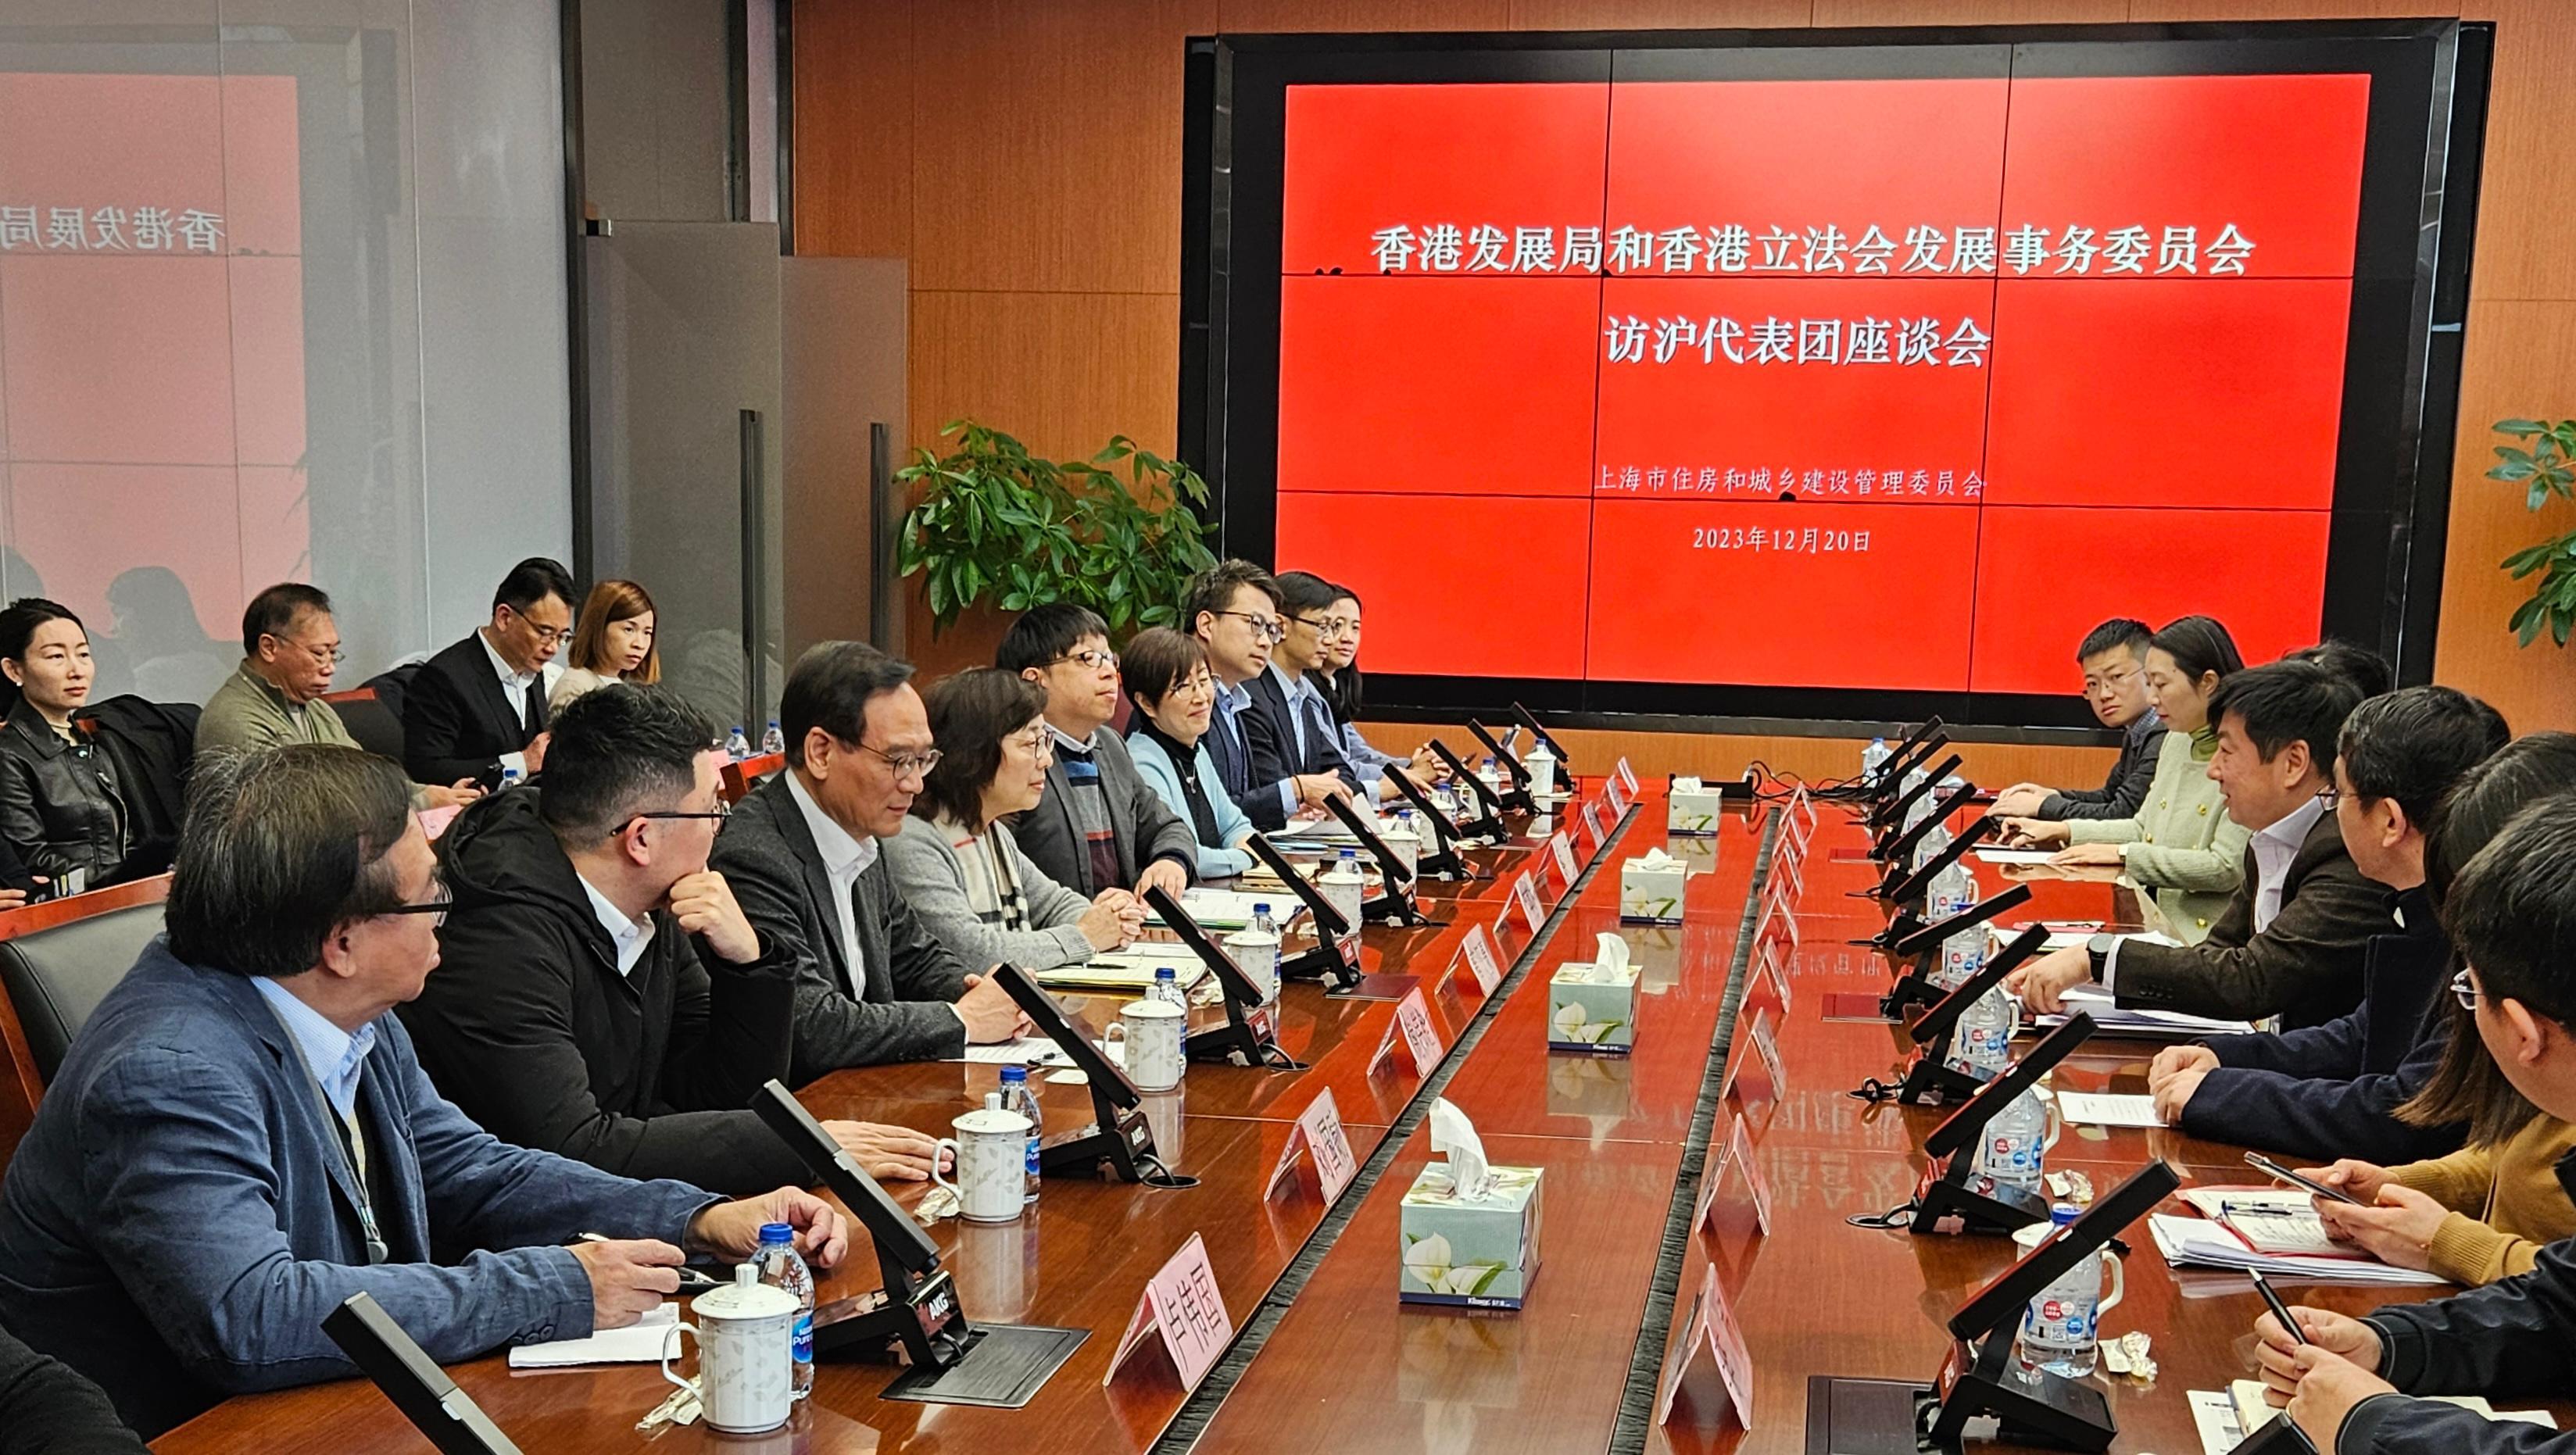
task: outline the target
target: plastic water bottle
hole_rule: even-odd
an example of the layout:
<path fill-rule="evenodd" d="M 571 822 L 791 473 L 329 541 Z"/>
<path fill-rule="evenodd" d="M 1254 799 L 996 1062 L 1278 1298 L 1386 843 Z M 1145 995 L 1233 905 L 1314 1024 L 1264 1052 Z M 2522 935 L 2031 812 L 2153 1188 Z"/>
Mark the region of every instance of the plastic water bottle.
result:
<path fill-rule="evenodd" d="M 2098 1250 L 2080 1260 L 2028 1302 L 2019 1331 L 2019 1358 L 2024 1365 L 2069 1378 L 2083 1378 L 2093 1373 L 2098 1361 L 2103 1276 L 2101 1260 L 2110 1255 L 2107 1250 Z M 2074 1222 L 2080 1211 L 2070 1204 L 2055 1204 L 2050 1211 L 2050 1228 L 2061 1228 Z"/>
<path fill-rule="evenodd" d="M 1952 836 L 1944 825 L 1935 825 L 1927 830 L 1916 844 L 1910 869 L 1919 870 L 1949 847 L 1952 841 Z"/>
<path fill-rule="evenodd" d="M 795 1399 L 807 1398 L 813 1383 L 813 1311 L 816 1303 L 814 1278 L 808 1266 L 793 1246 L 793 1229 L 783 1222 L 762 1225 L 759 1245 L 754 1256 L 761 1282 L 784 1290 L 798 1299 L 799 1308 L 792 1324 L 792 1389 Z"/>
<path fill-rule="evenodd" d="M 1972 1169 L 2003 1187 L 2016 1188 L 2036 1194 L 2042 1186 L 2049 1114 L 2036 1089 L 2026 1090 L 1988 1123 Z"/>
<path fill-rule="evenodd" d="M 1419 858 L 1421 839 L 1413 811 L 1408 807 L 1394 811 L 1392 829 L 1381 837 L 1408 873 L 1415 871 Z"/>
<path fill-rule="evenodd" d="M 1893 755 L 1884 736 L 1876 736 L 1863 751 L 1861 779 L 1865 786 L 1875 787 L 1885 765 Z"/>
<path fill-rule="evenodd" d="M 1172 1004 L 1186 1009 L 1186 1001 L 1178 983 L 1176 967 L 1165 965 L 1155 968 L 1153 984 L 1146 999 Z"/>
<path fill-rule="evenodd" d="M 1932 979 L 1939 988 L 1950 989 L 1966 982 L 1983 963 L 1987 932 L 1981 924 L 1954 933 L 1943 940 L 1938 963 L 1932 967 Z M 1926 891 L 1926 922 L 1935 923 L 1960 913 L 1975 903 L 1977 888 L 1972 874 L 1955 861 L 1938 873 Z"/>
<path fill-rule="evenodd" d="M 1907 810 L 1901 828 L 1910 829 L 1930 815 L 1932 794 L 1926 793 L 1916 798 Z M 1920 768 L 1908 770 L 1901 781 L 1901 794 L 1911 794 L 1928 779 L 1928 774 Z"/>
<path fill-rule="evenodd" d="M 1342 848 L 1332 868 L 1318 880 L 1330 902 L 1347 920 L 1349 936 L 1356 937 L 1361 925 L 1365 880 L 1357 860 L 1357 851 L 1352 848 Z"/>
<path fill-rule="evenodd" d="M 743 727 L 738 724 L 731 728 L 726 744 L 726 751 L 732 761 L 739 762 L 751 756 L 751 746 Z"/>
<path fill-rule="evenodd" d="M 523 780 L 522 771 L 518 768 L 504 766 L 501 776 L 500 789 L 504 791 L 519 786 Z"/>
<path fill-rule="evenodd" d="M 1038 1199 L 1040 1190 L 1042 1125 L 1038 1099 L 1028 1082 L 1027 1069 L 1022 1065 L 1005 1065 L 1000 1072 L 1002 1109 L 1027 1117 L 1030 1129 L 1027 1140 L 1024 1203 L 1034 1204 Z"/>
<path fill-rule="evenodd" d="M 785 740 L 778 719 L 770 719 L 760 743 L 760 752 L 765 755 L 783 754 L 785 747 Z"/>
<path fill-rule="evenodd" d="M 2011 1065 L 2011 1042 L 2017 1027 L 2017 1001 L 1999 985 L 1991 988 L 1965 1011 L 1955 1027 L 1947 1063 L 1954 1070 L 1998 1076 Z"/>

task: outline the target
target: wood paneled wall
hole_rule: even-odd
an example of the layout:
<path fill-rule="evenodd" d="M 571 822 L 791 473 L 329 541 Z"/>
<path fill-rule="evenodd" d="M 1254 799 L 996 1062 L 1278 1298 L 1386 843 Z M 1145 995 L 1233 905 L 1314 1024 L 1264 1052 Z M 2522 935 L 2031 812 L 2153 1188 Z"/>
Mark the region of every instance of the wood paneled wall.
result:
<path fill-rule="evenodd" d="M 2543 533 L 2576 526 L 2576 510 L 2526 515 L 2519 490 L 2482 479 L 2498 417 L 2576 415 L 2576 259 L 2562 199 L 2576 192 L 2576 135 L 2563 99 L 2576 66 L 2576 3 L 2559 0 L 1950 0 L 795 0 L 796 231 L 800 252 L 904 256 L 911 264 L 910 443 L 931 444 L 944 421 L 970 414 L 1057 456 L 1089 452 L 1122 431 L 1159 450 L 1173 447 L 1177 412 L 1183 40 L 1191 34 L 1301 30 L 1460 30 L 2155 21 L 2458 14 L 2499 23 L 2436 666 L 2438 679 L 2487 697 L 2520 728 L 2576 728 L 2576 656 L 2551 648 L 2517 649 L 2503 626 L 2519 593 L 2496 563 Z M 1784 768 L 1823 751 L 1816 773 L 1847 772 L 1851 744 L 1762 739 L 1647 743 L 1655 734 L 1610 734 L 1628 740 L 1640 774 L 1688 766 L 1729 773 L 1755 755 Z M 988 658 L 997 629 L 969 620 L 935 643 L 916 597 L 912 651 L 933 672 Z M 2061 778 L 2098 772 L 2099 751 L 1995 749 L 1989 776 L 2071 752 Z"/>

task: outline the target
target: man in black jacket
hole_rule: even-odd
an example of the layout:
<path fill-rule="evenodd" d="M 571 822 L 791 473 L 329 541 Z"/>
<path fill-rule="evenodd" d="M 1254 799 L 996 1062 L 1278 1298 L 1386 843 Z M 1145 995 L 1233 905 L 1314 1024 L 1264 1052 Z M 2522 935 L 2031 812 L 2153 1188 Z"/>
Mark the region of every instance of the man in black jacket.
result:
<path fill-rule="evenodd" d="M 2407 1395 L 2470 1394 L 2501 1402 L 2531 1398 L 2564 1399 L 2576 1391 L 2576 1243 L 2561 1241 L 2541 1250 L 2532 1272 L 2445 1299 L 2380 1308 L 2363 1320 L 2301 1306 L 2290 1310 L 2307 1342 L 2299 1343 L 2267 1312 L 2256 1321 L 2257 1351 L 2268 1396 L 2287 1412 L 2320 1455 L 2439 1450 L 2459 1455 L 2563 1455 L 2576 1450 L 2576 1435 L 2487 1419 L 2468 1410 Z M 2481 1039 L 2511 1084 L 2549 1116 L 2576 1121 L 2576 900 L 2576 796 L 2562 793 L 2521 814 L 2463 869 L 2446 903 L 2446 924 L 2467 967 L 2454 982 Z M 2558 1180 L 2576 1198 L 2576 1170 L 2561 1162 Z"/>
<path fill-rule="evenodd" d="M 0 1329 L 0 1455 L 146 1455 L 146 1447 L 136 1433 L 119 1420 L 114 1407 L 100 1387 L 65 1364 L 39 1353 Z"/>
<path fill-rule="evenodd" d="M 2106 727 L 2122 730 L 2122 746 L 2108 777 L 2099 789 L 2054 789 L 2025 781 L 1998 793 L 1991 813 L 2001 817 L 2025 817 L 2048 821 L 2127 818 L 2136 814 L 2152 782 L 2166 726 L 2149 702 L 2145 682 L 2145 656 L 2153 633 L 2142 620 L 2115 617 L 2096 626 L 2080 643 L 2076 654 L 2088 707 Z"/>
<path fill-rule="evenodd" d="M 2450 688 L 2424 685 L 2369 699 L 2354 710 L 2341 731 L 2334 770 L 2338 827 L 2355 865 L 2366 877 L 2397 892 L 2393 932 L 2372 936 L 2364 952 L 2362 1005 L 2344 1017 L 2296 1032 L 2221 1037 L 2160 1052 L 2150 1069 L 2150 1088 L 2165 1119 L 2192 1135 L 2328 1160 L 2349 1157 L 2388 1166 L 2442 1155 L 2460 1145 L 2463 1126 L 2412 1126 L 2392 1114 L 2426 1084 L 2439 1061 L 2450 1023 L 2435 1001 L 2451 955 L 2436 915 L 2437 885 L 2428 884 L 2428 857 L 2439 840 L 2445 880 L 2502 822 L 2481 814 L 2456 827 L 2446 813 L 2454 794 L 2473 792 L 2480 765 L 2505 746 L 2510 730 L 2486 703 Z"/>
<path fill-rule="evenodd" d="M 2220 683 L 2208 707 L 2218 743 L 2207 774 L 2219 783 L 2230 817 L 2251 831 L 2243 882 L 2202 943 L 2182 946 L 2106 935 L 2051 953 L 2015 972 L 2007 983 L 2034 1011 L 2054 1013 L 2068 988 L 2099 979 L 2121 1007 L 2251 1021 L 2279 1014 L 2289 1030 L 2319 1025 L 2352 1009 L 2361 999 L 2360 969 L 2366 942 L 2389 923 L 2389 892 L 2357 870 L 2322 796 L 2332 786 L 2335 746 L 2344 721 L 2361 698 L 2349 680 L 2314 664 L 2283 661 L 2239 672 Z"/>
<path fill-rule="evenodd" d="M 706 867 L 717 824 L 726 815 L 712 725 L 673 694 L 618 684 L 583 695 L 560 715 L 546 786 L 501 792 L 468 808 L 443 835 L 438 851 L 456 903 L 440 931 L 442 969 L 402 1012 L 424 1067 L 446 1097 L 503 1140 L 562 1154 L 632 1178 L 674 1178 L 725 1193 L 753 1192 L 809 1179 L 805 1163 L 748 1108 L 763 1083 L 790 1075 L 796 966 L 803 946 L 752 930 L 724 877 Z M 834 1121 L 825 1125 L 878 1177 L 926 1177 L 934 1143 L 908 1130 Z"/>
<path fill-rule="evenodd" d="M 1025 1021 L 999 982 L 987 982 L 926 931 L 897 891 L 877 841 L 898 832 L 935 754 L 926 709 L 910 680 L 912 668 L 861 642 L 823 642 L 805 651 L 789 674 L 779 711 L 790 764 L 739 803 L 717 838 L 712 863 L 737 893 L 744 912 L 762 939 L 800 946 L 795 982 L 794 1085 L 843 1067 L 960 1056 L 968 1042 L 1007 1041 Z"/>
<path fill-rule="evenodd" d="M 487 790 L 498 786 L 507 768 L 530 776 L 542 769 L 548 745 L 547 695 L 562 669 L 554 658 L 571 635 L 576 589 L 566 568 L 549 558 L 529 558 L 515 565 L 495 591 L 490 622 L 429 659 L 411 678 L 402 706 L 406 768 L 416 783 L 450 784 L 470 778 Z"/>
<path fill-rule="evenodd" d="M 1257 781 L 1272 779 L 1323 779 L 1336 784 L 1345 795 L 1362 792 L 1360 780 L 1340 749 L 1338 731 L 1313 672 L 1322 659 L 1321 619 L 1340 590 L 1312 573 L 1292 570 L 1276 577 L 1283 631 L 1266 669 L 1245 683 L 1252 696 L 1253 711 L 1268 723 L 1267 754 L 1257 744 L 1252 758 L 1252 777 Z"/>

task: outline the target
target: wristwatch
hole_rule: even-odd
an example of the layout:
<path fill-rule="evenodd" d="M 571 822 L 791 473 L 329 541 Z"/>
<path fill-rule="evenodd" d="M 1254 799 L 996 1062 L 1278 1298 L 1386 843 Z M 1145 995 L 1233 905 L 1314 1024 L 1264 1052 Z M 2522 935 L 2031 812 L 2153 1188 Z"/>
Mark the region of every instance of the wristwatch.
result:
<path fill-rule="evenodd" d="M 2097 982 L 2101 979 L 2105 971 L 2111 951 L 2118 941 L 2118 937 L 2108 933 L 2096 933 L 2086 942 L 2091 975 Z"/>

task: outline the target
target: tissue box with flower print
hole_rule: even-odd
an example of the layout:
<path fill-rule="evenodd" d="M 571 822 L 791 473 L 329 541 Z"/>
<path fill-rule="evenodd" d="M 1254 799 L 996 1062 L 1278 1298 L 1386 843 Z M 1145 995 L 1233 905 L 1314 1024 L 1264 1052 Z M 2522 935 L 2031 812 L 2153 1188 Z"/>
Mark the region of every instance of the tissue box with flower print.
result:
<path fill-rule="evenodd" d="M 1717 789 L 1704 786 L 1697 777 L 1677 777 L 1671 780 L 1668 798 L 1667 834 L 1700 837 L 1716 837 L 1724 797 Z"/>
<path fill-rule="evenodd" d="M 1622 936 L 1605 932 L 1597 935 L 1595 956 L 1590 963 L 1570 962 L 1559 967 L 1549 981 L 1549 1047 L 1609 1055 L 1627 1055 L 1633 1048 L 1639 971 Z"/>
<path fill-rule="evenodd" d="M 1625 860 L 1621 866 L 1619 918 L 1624 922 L 1676 924 L 1683 923 L 1683 905 L 1688 866 L 1658 849 L 1651 849 L 1646 855 Z"/>
<path fill-rule="evenodd" d="M 1402 1302 L 1480 1309 L 1519 1310 L 1539 1265 L 1542 1168 L 1489 1167 L 1493 1183 L 1482 1198 L 1453 1197 L 1448 1165 L 1435 1161 L 1419 1173 L 1400 1204 L 1400 1234 L 1403 1252 L 1398 1291 Z"/>

